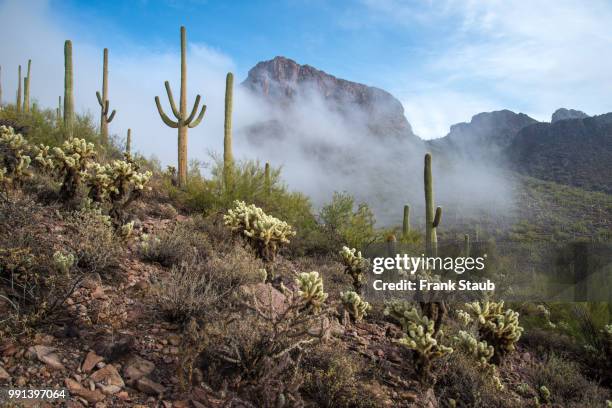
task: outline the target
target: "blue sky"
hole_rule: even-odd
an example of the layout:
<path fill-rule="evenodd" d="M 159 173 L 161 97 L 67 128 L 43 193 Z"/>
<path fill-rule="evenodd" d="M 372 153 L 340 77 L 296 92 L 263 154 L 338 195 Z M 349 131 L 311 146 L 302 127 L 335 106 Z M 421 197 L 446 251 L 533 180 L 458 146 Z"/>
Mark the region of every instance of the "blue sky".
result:
<path fill-rule="evenodd" d="M 87 97 L 77 98 L 77 106 L 95 111 L 95 100 L 89 97 L 96 87 L 98 66 L 90 63 L 105 45 L 111 48 L 111 66 L 115 71 L 115 101 L 121 104 L 124 91 L 160 94 L 165 76 L 176 77 L 176 63 L 173 59 L 178 51 L 178 26 L 186 25 L 190 47 L 190 78 L 212 99 L 223 93 L 217 82 L 227 70 L 233 70 L 241 81 L 256 62 L 281 55 L 309 64 L 343 78 L 384 88 L 400 99 L 417 134 L 425 138 L 442 137 L 453 123 L 469 120 L 474 113 L 505 108 L 526 113 L 540 120 L 548 120 L 555 109 L 562 106 L 580 109 L 592 114 L 612 111 L 612 32 L 608 29 L 612 16 L 612 5 L 609 1 L 547 0 L 440 0 L 366 0 L 344 1 L 305 0 L 253 1 L 176 0 L 90 1 L 61 0 L 0 0 L 0 35 L 7 40 L 0 48 L 0 64 L 8 68 L 33 57 L 36 67 L 49 75 L 60 75 L 62 40 L 72 38 L 85 66 L 92 65 L 77 81 L 82 81 Z M 38 97 L 41 103 L 53 104 L 61 90 L 55 83 L 46 90 L 39 82 Z M 14 93 L 9 82 L 5 86 L 6 94 Z M 125 125 L 118 116 L 119 128 Z"/>

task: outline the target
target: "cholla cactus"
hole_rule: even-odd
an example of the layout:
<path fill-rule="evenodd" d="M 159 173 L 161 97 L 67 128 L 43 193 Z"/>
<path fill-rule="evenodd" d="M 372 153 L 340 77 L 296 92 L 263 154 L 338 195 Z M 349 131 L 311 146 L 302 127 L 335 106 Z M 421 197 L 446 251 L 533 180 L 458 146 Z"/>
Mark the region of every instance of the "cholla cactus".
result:
<path fill-rule="evenodd" d="M 543 385 L 539 387 L 539 394 L 542 399 L 543 402 L 547 403 L 551 401 L 551 393 L 547 387 Z"/>
<path fill-rule="evenodd" d="M 443 335 L 442 331 L 435 332 L 435 322 L 426 316 L 421 316 L 417 309 L 410 306 L 409 302 L 398 301 L 394 301 L 387 304 L 384 314 L 393 318 L 399 322 L 406 335 L 398 342 L 402 344 L 416 352 L 415 360 L 417 372 L 424 378 L 428 377 L 432 360 L 454 352 L 452 348 L 442 345 L 439 341 Z"/>
<path fill-rule="evenodd" d="M 329 295 L 323 291 L 323 281 L 318 272 L 314 271 L 311 272 L 305 272 L 301 273 L 296 280 L 299 289 L 298 294 L 306 304 L 306 308 L 313 310 L 314 312 L 318 312 Z"/>
<path fill-rule="evenodd" d="M 32 176 L 29 168 L 31 161 L 30 152 L 31 148 L 28 142 L 21 134 L 15 133 L 13 127 L 0 126 L 0 154 L 1 154 L 5 171 L 4 172 L 3 179 L 8 182 L 18 183 Z"/>
<path fill-rule="evenodd" d="M 366 280 L 365 273 L 369 265 L 369 261 L 365 258 L 363 258 L 361 252 L 358 252 L 355 248 L 351 248 L 344 246 L 340 252 L 345 269 L 345 273 L 351 276 L 353 280 L 353 285 L 355 292 L 360 293 L 363 286 Z"/>
<path fill-rule="evenodd" d="M 504 310 L 504 302 L 493 302 L 487 301 L 482 304 L 478 302 L 468 303 L 464 306 L 475 313 L 478 326 L 479 333 L 482 338 L 494 347 L 495 351 L 494 359 L 496 363 L 500 362 L 501 357 L 515 349 L 515 344 L 519 339 L 524 329 L 519 324 L 518 313 L 510 309 Z"/>
<path fill-rule="evenodd" d="M 45 171 L 49 171 L 55 169 L 55 163 L 51 154 L 51 150 L 50 146 L 40 144 L 37 146 L 32 147 L 32 154 L 34 157 L 34 162 L 41 170 Z"/>
<path fill-rule="evenodd" d="M 472 324 L 473 320 L 470 314 L 460 309 L 459 308 L 456 312 L 457 317 L 461 323 L 465 326 L 468 326 L 471 322 Z"/>
<path fill-rule="evenodd" d="M 130 238 L 131 237 L 133 233 L 134 221 L 132 221 L 121 226 L 119 233 L 122 238 L 126 240 Z"/>
<path fill-rule="evenodd" d="M 56 168 L 63 180 L 59 195 L 66 201 L 72 199 L 76 196 L 81 180 L 82 173 L 87 169 L 96 156 L 96 152 L 93 143 L 89 143 L 83 139 L 74 138 L 65 141 L 61 148 L 57 147 L 53 149 L 53 158 L 56 164 Z"/>
<path fill-rule="evenodd" d="M 348 311 L 349 315 L 353 318 L 354 321 L 360 321 L 367 315 L 367 311 L 371 310 L 371 305 L 367 302 L 362 300 L 360 296 L 356 292 L 352 291 L 342 292 L 340 297 L 344 308 Z"/>
<path fill-rule="evenodd" d="M 289 238 L 296 234 L 291 225 L 272 216 L 268 215 L 260 208 L 254 205 L 246 205 L 245 201 L 234 201 L 234 208 L 228 210 L 227 214 L 223 217 L 225 225 L 229 227 L 233 232 L 239 233 L 245 237 L 256 250 L 259 256 L 266 261 L 273 261 L 276 253 L 281 245 L 290 243 Z"/>
<path fill-rule="evenodd" d="M 467 331 L 459 331 L 458 335 L 453 338 L 457 348 L 461 349 L 469 355 L 475 358 L 481 365 L 486 365 L 493 356 L 494 354 L 494 350 L 493 346 L 488 345 L 486 341 L 479 341 Z"/>
<path fill-rule="evenodd" d="M 550 319 L 550 312 L 548 308 L 544 305 L 540 304 L 536 306 L 538 311 L 545 320 L 546 326 L 547 326 L 552 329 L 556 328 L 557 326 Z"/>
<path fill-rule="evenodd" d="M 58 271 L 64 274 L 68 274 L 70 270 L 74 264 L 75 258 L 72 253 L 65 254 L 60 251 L 56 251 L 53 256 L 54 265 Z"/>

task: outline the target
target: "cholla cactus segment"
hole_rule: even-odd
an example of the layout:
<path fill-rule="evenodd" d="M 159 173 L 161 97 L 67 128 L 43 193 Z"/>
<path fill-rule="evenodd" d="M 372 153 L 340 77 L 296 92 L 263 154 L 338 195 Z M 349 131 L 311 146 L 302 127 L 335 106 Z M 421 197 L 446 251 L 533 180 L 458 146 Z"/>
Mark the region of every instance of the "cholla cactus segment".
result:
<path fill-rule="evenodd" d="M 123 239 L 128 239 L 132 236 L 133 232 L 134 225 L 134 221 L 132 221 L 123 225 L 122 225 L 119 231 L 120 235 Z"/>
<path fill-rule="evenodd" d="M 368 259 L 362 257 L 362 254 L 355 249 L 344 246 L 340 252 L 345 269 L 345 273 L 351 276 L 353 280 L 353 285 L 356 292 L 360 292 L 361 289 L 366 279 L 365 274 L 369 266 L 369 262 Z"/>
<path fill-rule="evenodd" d="M 494 350 L 493 346 L 488 345 L 486 341 L 479 341 L 467 331 L 459 331 L 458 335 L 454 337 L 454 340 L 456 347 L 461 349 L 469 355 L 475 358 L 480 363 L 484 365 L 487 364 L 494 354 Z"/>
<path fill-rule="evenodd" d="M 398 322 L 404 331 L 407 331 L 410 323 L 414 321 L 420 321 L 421 317 L 418 312 L 413 305 L 405 301 L 401 301 L 396 300 L 387 302 L 384 311 L 384 315 L 390 317 Z"/>
<path fill-rule="evenodd" d="M 324 292 L 323 285 L 323 281 L 318 272 L 313 271 L 311 272 L 305 272 L 301 273 L 296 280 L 299 289 L 298 294 L 305 303 L 307 307 L 312 309 L 313 311 L 318 312 L 328 296 L 328 294 Z"/>
<path fill-rule="evenodd" d="M 504 310 L 504 302 L 495 302 L 487 301 L 483 303 L 475 302 L 464 305 L 475 314 L 480 335 L 484 339 L 495 348 L 496 359 L 515 349 L 515 344 L 519 339 L 524 329 L 519 324 L 518 313 L 510 309 Z"/>
<path fill-rule="evenodd" d="M 456 313 L 457 317 L 461 323 L 465 326 L 468 326 L 471 322 L 472 324 L 473 320 L 470 314 L 460 309 L 456 311 Z"/>
<path fill-rule="evenodd" d="M 245 237 L 254 245 L 257 250 L 259 255 L 266 260 L 272 260 L 279 247 L 290 242 L 289 238 L 296 234 L 291 225 L 272 216 L 267 214 L 260 208 L 254 205 L 247 205 L 244 201 L 234 201 L 234 208 L 228 210 L 227 214 L 223 217 L 225 225 L 233 231 L 241 234 Z"/>
<path fill-rule="evenodd" d="M 61 166 L 79 171 L 84 171 L 90 163 L 96 156 L 95 147 L 93 143 L 87 142 L 85 139 L 73 138 L 64 142 L 61 148 L 57 147 L 53 149 L 54 158 L 60 167 Z"/>
<path fill-rule="evenodd" d="M 18 182 L 30 177 L 32 175 L 29 169 L 31 161 L 31 147 L 27 140 L 20 134 L 14 132 L 13 127 L 0 126 L 0 152 L 2 156 L 5 171 L 4 172 L 3 179 L 6 181 Z"/>
<path fill-rule="evenodd" d="M 85 182 L 90 188 L 92 198 L 97 201 L 102 201 L 106 200 L 115 201 L 123 199 L 125 195 L 132 191 L 139 191 L 144 190 L 152 175 L 150 171 L 143 173 L 137 171 L 134 164 L 130 162 L 121 160 L 116 160 L 103 166 L 97 163 L 90 166 L 89 172 L 81 172 Z"/>
<path fill-rule="evenodd" d="M 72 253 L 65 254 L 60 251 L 56 251 L 53 256 L 54 265 L 58 271 L 64 274 L 68 274 L 70 270 L 74 264 L 75 258 Z"/>
<path fill-rule="evenodd" d="M 399 340 L 400 343 L 415 351 L 420 355 L 422 359 L 431 360 L 453 352 L 452 348 L 440 344 L 436 338 L 435 334 L 434 321 L 429 319 L 425 316 L 421 317 L 416 309 L 414 308 L 408 313 L 411 317 L 407 324 L 405 337 Z"/>
<path fill-rule="evenodd" d="M 543 385 L 539 387 L 539 394 L 542 399 L 543 402 L 547 403 L 551 401 L 551 393 L 547 387 Z"/>
<path fill-rule="evenodd" d="M 361 299 L 361 298 L 356 292 L 352 291 L 349 291 L 341 293 L 341 300 L 344 307 L 348 312 L 351 317 L 356 321 L 360 321 L 367 315 L 367 311 L 371 310 L 371 305 L 367 302 Z"/>

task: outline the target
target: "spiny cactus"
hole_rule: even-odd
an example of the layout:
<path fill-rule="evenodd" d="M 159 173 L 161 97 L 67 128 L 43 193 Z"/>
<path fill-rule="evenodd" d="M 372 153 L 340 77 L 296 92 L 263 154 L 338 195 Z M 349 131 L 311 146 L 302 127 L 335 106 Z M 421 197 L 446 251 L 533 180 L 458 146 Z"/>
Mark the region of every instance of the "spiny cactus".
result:
<path fill-rule="evenodd" d="M 55 268 L 62 274 L 68 274 L 73 265 L 75 261 L 75 256 L 71 253 L 65 254 L 60 251 L 56 251 L 53 255 L 53 260 Z"/>
<path fill-rule="evenodd" d="M 398 301 L 388 302 L 384 314 L 393 318 L 399 322 L 405 334 L 403 338 L 398 342 L 416 352 L 415 361 L 416 369 L 422 379 L 428 379 L 430 372 L 431 361 L 453 352 L 453 348 L 442 345 L 439 341 L 444 334 L 440 331 L 436 331 L 434 327 L 434 321 L 425 316 L 421 316 L 416 308 L 412 307 L 408 302 Z"/>
<path fill-rule="evenodd" d="M 60 190 L 60 195 L 64 201 L 68 201 L 74 198 L 78 191 L 81 181 L 82 174 L 88 167 L 96 157 L 96 152 L 93 144 L 88 142 L 84 139 L 73 138 L 64 142 L 61 148 L 57 147 L 53 149 L 53 158 L 56 164 L 56 168 L 63 180 Z"/>
<path fill-rule="evenodd" d="M 225 188 L 229 190 L 231 188 L 233 167 L 232 136 L 232 118 L 233 96 L 233 75 L 230 71 L 226 77 L 225 106 L 224 137 L 224 160 L 223 175 Z"/>
<path fill-rule="evenodd" d="M 2 177 L 4 183 L 20 183 L 32 175 L 29 169 L 31 161 L 31 148 L 28 142 L 21 134 L 15 133 L 13 127 L 0 126 L 0 151 L 2 159 L 3 176 Z"/>
<path fill-rule="evenodd" d="M 108 49 L 104 47 L 103 54 L 103 70 L 102 93 L 96 91 L 96 97 L 101 108 L 100 131 L 102 144 L 107 144 L 109 140 L 108 129 L 108 125 L 114 118 L 116 111 L 114 110 L 109 114 L 108 83 Z"/>
<path fill-rule="evenodd" d="M 424 186 L 425 196 L 426 218 L 426 256 L 437 257 L 437 228 L 441 220 L 442 212 L 441 207 L 437 207 L 434 215 L 434 202 L 433 183 L 431 167 L 431 156 L 429 153 L 425 155 L 424 166 Z"/>
<path fill-rule="evenodd" d="M 271 195 L 271 174 L 269 161 L 265 163 L 264 174 L 264 187 L 266 196 L 268 200 Z"/>
<path fill-rule="evenodd" d="M 402 235 L 405 239 L 407 237 L 410 232 L 410 206 L 405 204 L 403 214 Z"/>
<path fill-rule="evenodd" d="M 227 214 L 223 216 L 225 225 L 229 227 L 232 231 L 242 234 L 251 244 L 255 249 L 260 257 L 266 261 L 272 261 L 280 246 L 289 243 L 289 238 L 296 234 L 292 227 L 287 223 L 267 214 L 260 208 L 254 205 L 248 205 L 242 201 L 236 200 L 234 203 L 234 208 L 228 210 Z"/>
<path fill-rule="evenodd" d="M 367 302 L 361 299 L 358 293 L 351 291 L 342 292 L 340 297 L 344 308 L 349 314 L 356 322 L 360 321 L 367 315 L 367 311 L 371 310 L 371 305 Z"/>
<path fill-rule="evenodd" d="M 65 135 L 66 139 L 70 139 L 73 137 L 74 127 L 74 106 L 73 83 L 72 45 L 71 40 L 66 40 L 64 48 L 65 69 L 64 86 L 64 121 Z"/>
<path fill-rule="evenodd" d="M 356 250 L 355 248 L 351 248 L 344 246 L 340 252 L 339 252 L 342 258 L 342 262 L 345 267 L 345 273 L 351 276 L 355 292 L 360 293 L 366 280 L 365 272 L 366 272 L 369 266 L 369 261 L 365 258 L 363 258 L 361 252 Z"/>
<path fill-rule="evenodd" d="M 126 144 L 125 153 L 132 155 L 131 154 L 131 129 L 128 128 L 127 133 Z"/>
<path fill-rule="evenodd" d="M 470 255 L 470 239 L 468 234 L 465 234 L 464 237 L 464 255 L 465 257 L 469 257 Z"/>
<path fill-rule="evenodd" d="M 31 72 L 31 60 L 28 60 L 27 75 L 24 79 L 24 88 L 23 111 L 25 112 L 29 112 L 30 110 L 30 94 Z"/>
<path fill-rule="evenodd" d="M 63 110 L 62 107 L 62 97 L 60 96 L 58 96 L 58 105 L 56 109 L 56 126 L 59 127 L 61 126 L 62 120 L 62 114 Z"/>
<path fill-rule="evenodd" d="M 470 314 L 460 309 L 459 309 L 455 312 L 459 320 L 464 326 L 468 326 L 469 324 L 473 322 L 473 320 Z"/>
<path fill-rule="evenodd" d="M 169 127 L 178 129 L 178 183 L 180 187 L 185 187 L 187 176 L 187 132 L 188 128 L 193 128 L 199 125 L 204 116 L 206 109 L 206 105 L 203 105 L 199 115 L 195 119 L 201 97 L 198 93 L 191 114 L 187 117 L 187 75 L 186 52 L 186 32 L 185 27 L 181 27 L 180 31 L 181 35 L 181 76 L 180 99 L 179 109 L 177 109 L 169 82 L 165 80 L 165 86 L 172 111 L 178 121 L 172 121 L 163 110 L 158 96 L 155 97 L 156 106 L 163 122 Z"/>
<path fill-rule="evenodd" d="M 299 289 L 298 294 L 305 303 L 305 308 L 309 309 L 316 313 L 316 312 L 320 311 L 323 304 L 329 295 L 323 291 L 323 281 L 318 272 L 314 271 L 311 272 L 306 272 L 300 273 L 296 280 Z"/>
<path fill-rule="evenodd" d="M 490 345 L 485 341 L 479 341 L 468 332 L 462 330 L 458 332 L 458 335 L 454 337 L 455 347 L 461 349 L 466 353 L 471 356 L 482 365 L 486 365 L 493 356 L 494 354 L 494 347 Z"/>
<path fill-rule="evenodd" d="M 499 363 L 502 357 L 515 349 L 515 344 L 519 339 L 524 329 L 519 324 L 519 314 L 511 309 L 504 310 L 504 301 L 498 302 L 485 301 L 484 303 L 476 302 L 466 304 L 465 307 L 475 314 L 480 337 L 493 346 L 495 350 L 494 362 Z"/>
<path fill-rule="evenodd" d="M 22 111 L 22 80 L 21 65 L 19 65 L 18 68 L 18 86 L 16 100 L 16 110 L 18 113 Z"/>

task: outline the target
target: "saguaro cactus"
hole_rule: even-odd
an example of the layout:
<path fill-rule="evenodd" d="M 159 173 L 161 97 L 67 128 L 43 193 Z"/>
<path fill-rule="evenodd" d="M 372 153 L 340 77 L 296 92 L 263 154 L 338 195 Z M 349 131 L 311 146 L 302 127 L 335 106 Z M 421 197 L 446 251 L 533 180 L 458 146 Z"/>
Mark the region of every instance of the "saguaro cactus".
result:
<path fill-rule="evenodd" d="M 103 72 L 102 95 L 100 92 L 96 92 L 96 96 L 101 109 L 100 131 L 102 143 L 107 144 L 109 140 L 108 129 L 108 125 L 114 118 L 116 111 L 114 110 L 109 114 L 108 85 L 108 49 L 104 47 L 103 54 Z"/>
<path fill-rule="evenodd" d="M 21 112 L 22 106 L 22 80 L 21 69 L 21 65 L 19 65 L 18 68 L 18 85 L 16 101 L 16 110 L 17 112 Z"/>
<path fill-rule="evenodd" d="M 269 162 L 265 162 L 264 179 L 264 186 L 266 197 L 269 198 L 271 194 L 271 181 L 270 166 Z"/>
<path fill-rule="evenodd" d="M 410 206 L 405 204 L 403 214 L 403 218 L 402 233 L 403 237 L 407 237 L 410 231 Z"/>
<path fill-rule="evenodd" d="M 126 147 L 125 152 L 129 154 L 131 154 L 131 129 L 128 129 L 127 132 Z"/>
<path fill-rule="evenodd" d="M 187 117 L 187 74 L 186 51 L 186 32 L 185 27 L 180 27 L 181 41 L 181 75 L 180 104 L 179 109 L 177 109 L 169 82 L 165 80 L 165 86 L 172 111 L 178 121 L 173 121 L 167 116 L 163 110 L 158 96 L 155 97 L 156 106 L 162 120 L 167 126 L 178 129 L 178 183 L 180 187 L 185 187 L 187 176 L 187 132 L 188 128 L 193 128 L 199 125 L 204 116 L 206 109 L 206 105 L 203 105 L 199 115 L 195 119 L 201 97 L 198 93 L 191 114 Z"/>
<path fill-rule="evenodd" d="M 437 257 L 437 228 L 441 220 L 442 212 L 441 207 L 437 207 L 434 215 L 434 203 L 433 184 L 431 168 L 431 155 L 427 153 L 424 160 L 424 186 L 426 210 L 426 252 L 427 256 Z"/>
<path fill-rule="evenodd" d="M 60 95 L 58 98 L 58 105 L 56 109 L 56 118 L 57 126 L 59 127 L 61 123 L 62 119 L 62 98 Z"/>
<path fill-rule="evenodd" d="M 72 43 L 70 40 L 66 40 L 64 49 L 65 65 L 64 92 L 64 125 L 67 139 L 73 138 L 74 118 L 74 107 L 73 84 L 73 75 L 72 52 Z"/>
<path fill-rule="evenodd" d="M 24 112 L 29 112 L 30 110 L 30 90 L 31 68 L 31 60 L 28 60 L 27 76 L 24 79 L 24 93 L 23 108 Z"/>
<path fill-rule="evenodd" d="M 468 234 L 465 234 L 464 237 L 464 253 L 465 257 L 469 257 L 470 255 L 470 239 Z"/>
<path fill-rule="evenodd" d="M 223 172 L 225 188 L 227 189 L 231 188 L 233 167 L 232 136 L 232 118 L 233 96 L 233 75 L 230 71 L 226 77 L 225 106 L 224 138 L 224 168 Z"/>

